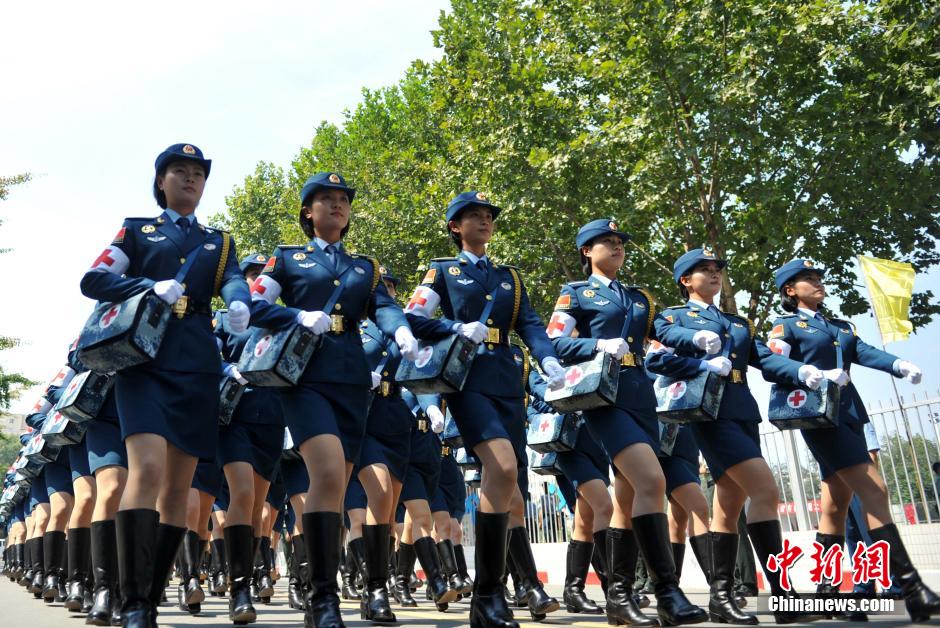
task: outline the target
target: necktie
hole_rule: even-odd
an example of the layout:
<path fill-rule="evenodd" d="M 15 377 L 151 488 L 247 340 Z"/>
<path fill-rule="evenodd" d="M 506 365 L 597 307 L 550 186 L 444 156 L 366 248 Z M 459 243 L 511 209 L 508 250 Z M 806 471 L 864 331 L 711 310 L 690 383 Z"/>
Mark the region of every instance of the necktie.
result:
<path fill-rule="evenodd" d="M 621 304 L 624 304 L 624 298 L 623 291 L 621 286 L 617 280 L 613 280 L 610 284 L 610 287 L 614 293 L 618 296 Z"/>
<path fill-rule="evenodd" d="M 714 315 L 720 318 L 721 314 L 717 307 L 713 304 L 708 306 L 708 311 Z"/>
<path fill-rule="evenodd" d="M 177 225 L 183 233 L 184 237 L 188 236 L 191 224 L 189 220 L 185 217 L 179 217 L 176 222 Z"/>
<path fill-rule="evenodd" d="M 481 259 L 477 261 L 476 265 L 481 272 L 485 279 L 488 275 L 488 265 L 485 259 Z"/>
<path fill-rule="evenodd" d="M 334 271 L 337 267 L 337 254 L 338 252 L 336 246 L 331 244 L 326 247 L 325 251 L 328 255 L 332 263 Z"/>

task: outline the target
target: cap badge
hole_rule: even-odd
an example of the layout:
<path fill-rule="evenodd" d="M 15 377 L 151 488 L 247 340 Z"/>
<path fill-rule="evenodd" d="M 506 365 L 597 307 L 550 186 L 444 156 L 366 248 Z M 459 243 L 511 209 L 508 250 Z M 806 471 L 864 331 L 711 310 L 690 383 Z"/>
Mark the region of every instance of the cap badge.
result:
<path fill-rule="evenodd" d="M 703 247 L 702 251 L 703 255 L 708 257 L 712 257 L 715 255 L 714 254 L 711 249 L 707 247 Z"/>
<path fill-rule="evenodd" d="M 476 195 L 476 199 L 482 201 L 486 201 L 488 200 L 486 196 L 486 195 L 481 192 L 477 192 Z"/>
<path fill-rule="evenodd" d="M 185 154 L 192 155 L 196 154 L 196 150 L 193 146 L 186 144 L 188 145 L 184 145 L 182 149 Z"/>
<path fill-rule="evenodd" d="M 618 230 L 618 226 L 616 222 L 612 221 L 611 220 L 608 224 L 608 228 L 613 231 L 617 231 Z"/>
<path fill-rule="evenodd" d="M 267 258 L 263 255 L 259 255 L 256 257 L 256 261 L 261 262 L 266 262 Z"/>
<path fill-rule="evenodd" d="M 329 175 L 329 181 L 332 183 L 336 184 L 340 183 L 340 179 L 338 175 L 334 173 Z"/>
<path fill-rule="evenodd" d="M 384 266 L 380 266 L 379 268 L 380 274 L 387 274 L 387 271 L 385 267 Z"/>
<path fill-rule="evenodd" d="M 813 262 L 809 260 L 804 260 L 802 264 L 806 267 L 813 267 Z"/>

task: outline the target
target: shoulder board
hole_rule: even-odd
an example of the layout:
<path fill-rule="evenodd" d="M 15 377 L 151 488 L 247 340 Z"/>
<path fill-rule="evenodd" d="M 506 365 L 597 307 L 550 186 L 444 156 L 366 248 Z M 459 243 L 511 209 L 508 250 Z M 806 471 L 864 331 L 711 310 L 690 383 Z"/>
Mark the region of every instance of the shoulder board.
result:
<path fill-rule="evenodd" d="M 520 269 L 516 266 L 508 264 L 504 264 L 500 263 L 501 264 L 495 264 L 496 267 L 501 268 L 518 270 Z"/>
<path fill-rule="evenodd" d="M 646 290 L 642 288 L 636 287 L 634 289 L 642 294 L 647 299 L 648 305 L 647 311 L 648 313 L 646 333 L 645 334 L 648 338 L 652 329 L 657 305 L 655 298 Z"/>
<path fill-rule="evenodd" d="M 371 255 L 358 253 L 349 253 L 350 257 L 357 259 L 365 259 L 371 261 L 369 262 L 377 263 L 377 258 Z"/>
<path fill-rule="evenodd" d="M 574 281 L 564 284 L 570 287 L 575 288 L 583 287 L 589 285 L 589 282 L 585 280 L 582 280 L 578 281 Z"/>
<path fill-rule="evenodd" d="M 720 310 L 722 314 L 729 317 L 738 319 L 744 321 L 748 321 L 747 317 L 741 315 L 736 313 L 728 312 L 721 310 Z"/>
<path fill-rule="evenodd" d="M 151 222 L 155 222 L 158 217 L 127 217 L 123 219 L 126 221 L 136 221 Z"/>
<path fill-rule="evenodd" d="M 306 248 L 305 245 L 295 245 L 279 244 L 276 248 L 283 250 L 287 250 L 300 249 Z"/>
<path fill-rule="evenodd" d="M 438 258 L 432 258 L 431 262 L 453 262 L 457 261 L 457 257 L 442 257 Z"/>
<path fill-rule="evenodd" d="M 664 308 L 666 310 L 670 310 L 687 308 L 689 306 L 686 304 L 681 304 L 677 305 L 671 306 Z"/>
<path fill-rule="evenodd" d="M 782 314 L 777 314 L 777 319 L 783 319 L 796 317 L 798 315 L 795 313 L 780 313 Z"/>

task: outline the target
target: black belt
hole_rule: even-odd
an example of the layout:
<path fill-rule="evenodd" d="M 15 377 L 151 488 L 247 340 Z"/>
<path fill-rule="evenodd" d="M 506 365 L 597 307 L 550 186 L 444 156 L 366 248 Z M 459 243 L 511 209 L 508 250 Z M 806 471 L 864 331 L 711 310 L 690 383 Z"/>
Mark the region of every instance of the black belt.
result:
<path fill-rule="evenodd" d="M 415 424 L 415 429 L 422 433 L 427 433 L 430 429 L 430 421 L 427 419 L 416 419 Z"/>
<path fill-rule="evenodd" d="M 639 354 L 633 353 L 626 353 L 620 360 L 620 366 L 625 367 L 638 367 L 643 365 L 643 358 Z"/>
<path fill-rule="evenodd" d="M 383 397 L 388 397 L 399 396 L 401 392 L 401 386 L 394 382 L 386 381 L 382 381 L 376 389 L 376 394 Z"/>
<path fill-rule="evenodd" d="M 483 340 L 487 344 L 494 344 L 509 345 L 509 332 L 498 328 L 488 327 L 487 337 Z"/>
<path fill-rule="evenodd" d="M 209 302 L 194 301 L 184 294 L 172 307 L 172 312 L 176 317 L 181 319 L 188 315 L 200 314 L 208 316 L 212 316 L 211 305 Z"/>

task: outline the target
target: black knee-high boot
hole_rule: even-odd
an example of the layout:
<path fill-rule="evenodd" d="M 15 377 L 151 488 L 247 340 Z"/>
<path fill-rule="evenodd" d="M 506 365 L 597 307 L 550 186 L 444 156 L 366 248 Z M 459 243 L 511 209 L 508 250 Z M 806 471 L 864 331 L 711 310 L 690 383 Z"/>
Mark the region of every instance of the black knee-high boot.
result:
<path fill-rule="evenodd" d="M 22 579 L 26 569 L 26 543 L 25 542 L 18 544 L 14 547 L 14 556 L 15 564 L 13 572 L 13 579 L 17 582 Z"/>
<path fill-rule="evenodd" d="M 66 536 L 65 532 L 50 531 L 43 534 L 43 547 L 45 580 L 42 592 L 42 597 L 45 602 L 50 603 L 54 601 L 58 595 L 60 582 L 63 575 L 62 565 L 66 559 Z"/>
<path fill-rule="evenodd" d="M 444 576 L 448 582 L 449 586 L 460 594 L 463 584 L 462 578 L 458 571 L 455 549 L 453 542 L 447 539 L 437 542 L 437 548 L 440 558 Z"/>
<path fill-rule="evenodd" d="M 824 556 L 831 546 L 842 547 L 845 543 L 845 537 L 841 535 L 826 534 L 817 532 L 815 541 L 822 546 Z M 821 576 L 821 582 L 817 585 L 816 598 L 838 598 L 840 595 L 838 586 L 825 578 Z M 837 611 L 827 615 L 827 620 L 832 618 L 855 622 L 863 622 L 868 621 L 867 614 L 860 611 L 851 612 L 847 611 L 841 612 Z"/>
<path fill-rule="evenodd" d="M 437 606 L 439 610 L 446 610 L 446 605 L 455 601 L 458 595 L 457 591 L 451 588 L 443 576 L 441 560 L 432 537 L 423 537 L 415 541 L 414 546 L 418 561 L 425 573 L 425 577 L 428 593 Z"/>
<path fill-rule="evenodd" d="M 93 605 L 86 618 L 86 624 L 98 626 L 110 626 L 111 615 L 115 606 L 119 605 L 116 589 L 118 576 L 117 571 L 117 550 L 115 524 L 114 520 L 92 521 L 90 532 L 92 559 L 92 566 L 94 577 L 94 594 Z"/>
<path fill-rule="evenodd" d="M 130 509 L 117 512 L 115 522 L 118 561 L 120 576 L 120 588 L 123 599 L 121 614 L 122 626 L 133 628 L 150 628 L 155 622 L 156 609 L 151 597 L 155 566 L 159 515 L 156 510 L 142 509 Z M 175 550 L 170 555 L 169 562 L 175 554 Z M 167 563 L 166 558 L 160 564 Z"/>
<path fill-rule="evenodd" d="M 785 591 L 780 582 L 780 572 L 771 572 L 767 566 L 767 558 L 772 554 L 781 554 L 783 545 L 781 525 L 778 519 L 747 523 L 747 530 L 759 562 L 766 578 L 772 595 L 780 597 L 799 597 L 795 591 Z M 795 611 L 775 611 L 774 616 L 776 624 L 802 623 L 815 621 L 825 616 Z"/>
<path fill-rule="evenodd" d="M 306 574 L 308 564 L 303 537 L 301 534 L 295 534 L 291 538 L 292 552 L 291 569 L 288 588 L 289 606 L 296 610 L 304 610 L 304 592 L 303 583 L 307 581 Z"/>
<path fill-rule="evenodd" d="M 595 602 L 586 596 L 585 592 L 586 582 L 591 560 L 594 553 L 594 544 L 590 542 L 585 542 L 572 539 L 568 545 L 566 559 L 566 576 L 563 595 L 566 610 L 572 613 L 599 614 L 603 612 Z"/>
<path fill-rule="evenodd" d="M 636 578 L 636 567 L 638 559 L 638 546 L 632 529 L 610 528 L 606 531 L 607 561 L 607 576 L 608 582 L 606 613 L 609 625 L 658 626 L 657 620 L 642 613 L 634 600 L 633 586 Z"/>
<path fill-rule="evenodd" d="M 543 619 L 547 614 L 558 610 L 560 606 L 557 600 L 546 593 L 537 575 L 537 568 L 525 527 L 520 526 L 509 529 L 509 552 L 522 578 L 522 584 L 526 591 L 526 603 L 532 617 L 537 621 Z"/>
<path fill-rule="evenodd" d="M 608 566 L 607 561 L 608 557 L 607 542 L 607 529 L 605 529 L 594 533 L 594 550 L 591 557 L 591 564 L 600 582 L 605 597 L 606 599 L 608 588 Z"/>
<path fill-rule="evenodd" d="M 507 553 L 506 564 L 503 580 L 507 584 L 510 577 L 512 581 L 512 588 L 508 589 L 511 593 L 512 597 L 510 599 L 511 603 L 516 607 L 521 608 L 527 608 L 527 593 L 525 588 L 522 583 L 522 576 L 511 553 Z"/>
<path fill-rule="evenodd" d="M 258 596 L 267 604 L 274 592 L 274 584 L 270 574 L 271 572 L 273 563 L 271 559 L 271 540 L 269 536 L 260 537 L 259 551 L 261 562 L 258 572 L 258 576 L 257 580 L 258 586 Z"/>
<path fill-rule="evenodd" d="M 44 568 L 46 563 L 44 556 L 44 537 L 40 536 L 33 539 L 32 557 L 33 571 L 32 581 L 29 590 L 37 598 L 42 597 L 45 580 Z"/>
<path fill-rule="evenodd" d="M 734 583 L 734 570 L 738 544 L 738 533 L 732 533 L 710 532 L 711 548 L 709 616 L 713 622 L 743 625 L 755 625 L 759 622 L 756 616 L 741 611 L 736 602 L 733 589 Z"/>
<path fill-rule="evenodd" d="M 712 558 L 711 554 L 712 548 L 710 533 L 706 533 L 689 537 L 689 541 L 694 556 L 702 571 L 705 576 L 707 584 L 711 582 L 711 572 Z"/>
<path fill-rule="evenodd" d="M 180 580 L 178 587 L 178 606 L 182 611 L 195 614 L 201 611 L 201 604 L 205 598 L 205 594 L 200 585 L 199 571 L 201 540 L 196 531 L 186 530 L 180 552 L 181 563 Z"/>
<path fill-rule="evenodd" d="M 353 548 L 353 540 L 350 540 L 345 550 L 342 562 L 341 573 L 343 585 L 342 586 L 342 598 L 348 600 L 360 599 L 360 594 L 356 582 L 359 569 L 359 562 Z M 361 539 L 357 539 L 361 543 Z"/>
<path fill-rule="evenodd" d="M 308 583 L 309 590 L 305 603 L 304 628 L 344 628 L 340 610 L 340 603 L 337 586 L 337 577 L 343 520 L 341 513 L 325 512 L 309 512 L 302 515 L 304 538 L 308 560 Z"/>
<path fill-rule="evenodd" d="M 873 542 L 883 541 L 887 542 L 890 549 L 890 565 L 892 577 L 900 586 L 902 590 L 907 610 L 913 622 L 921 622 L 929 620 L 932 616 L 940 614 L 940 598 L 929 588 L 925 585 L 913 565 L 895 524 L 892 523 L 869 531 Z"/>
<path fill-rule="evenodd" d="M 632 517 L 634 535 L 646 562 L 654 587 L 654 591 L 657 601 L 657 613 L 662 624 L 673 625 L 700 623 L 707 620 L 708 616 L 704 610 L 692 604 L 679 587 L 668 532 L 668 520 L 665 513 L 651 513 Z"/>
<path fill-rule="evenodd" d="M 390 527 L 388 524 L 370 525 L 363 524 L 362 528 L 365 553 L 366 571 L 365 589 L 361 598 L 360 610 L 361 618 L 380 624 L 392 623 L 396 622 L 396 618 L 389 605 L 387 585 L 388 575 L 388 556 Z"/>
<path fill-rule="evenodd" d="M 227 588 L 227 563 L 225 555 L 225 545 L 224 538 L 211 540 L 210 570 L 209 579 L 209 587 L 212 594 L 218 596 L 223 596 Z"/>
<path fill-rule="evenodd" d="M 461 578 L 461 585 L 457 592 L 464 596 L 469 596 L 472 591 L 473 581 L 469 576 L 467 562 L 462 544 L 454 544 L 454 552 L 457 563 L 458 572 Z"/>
<path fill-rule="evenodd" d="M 685 549 L 685 543 L 670 543 L 673 555 L 673 558 L 675 566 L 677 582 L 681 582 L 682 568 L 684 563 Z"/>
<path fill-rule="evenodd" d="M 477 571 L 470 611 L 470 628 L 518 628 L 506 603 L 501 579 L 505 569 L 509 517 L 509 513 L 490 513 L 478 512 L 476 526 L 475 566 Z"/>
<path fill-rule="evenodd" d="M 81 612 L 85 599 L 85 586 L 87 578 L 87 567 L 89 563 L 91 528 L 70 528 L 68 532 L 67 541 L 68 568 L 67 581 L 68 594 L 65 600 L 65 608 L 71 612 Z"/>
<path fill-rule="evenodd" d="M 153 607 L 154 618 L 158 613 L 158 607 L 163 599 L 175 558 L 180 550 L 187 528 L 160 523 L 157 528 L 156 541 L 153 565 L 153 574 L 151 584 L 150 597 Z"/>
<path fill-rule="evenodd" d="M 408 608 L 418 607 L 418 602 L 413 598 L 410 586 L 410 579 L 413 572 L 415 563 L 417 556 L 415 550 L 414 545 L 403 542 L 399 542 L 399 551 L 398 562 L 393 589 L 393 595 L 398 603 L 402 606 Z"/>
<path fill-rule="evenodd" d="M 230 525 L 225 527 L 223 531 L 225 546 L 225 550 L 230 578 L 229 615 L 229 620 L 241 624 L 255 622 L 257 615 L 252 603 L 250 587 L 254 561 L 254 534 L 252 525 Z"/>

